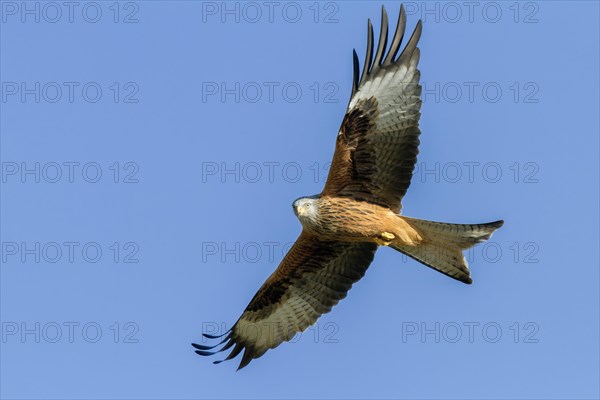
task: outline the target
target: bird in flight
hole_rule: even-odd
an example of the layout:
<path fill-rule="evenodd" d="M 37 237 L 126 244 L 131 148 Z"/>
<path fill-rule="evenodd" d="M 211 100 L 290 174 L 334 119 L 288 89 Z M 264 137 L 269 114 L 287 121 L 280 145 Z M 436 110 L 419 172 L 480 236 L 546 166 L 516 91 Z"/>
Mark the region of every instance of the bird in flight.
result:
<path fill-rule="evenodd" d="M 405 31 L 406 15 L 402 5 L 394 35 L 386 52 L 389 21 L 384 7 L 378 44 L 374 49 L 373 27 L 369 19 L 366 55 L 361 74 L 357 54 L 353 52 L 354 73 L 351 98 L 336 139 L 335 150 L 328 177 L 321 194 L 294 200 L 293 209 L 304 229 L 278 267 L 263 284 L 232 328 L 220 336 L 204 334 L 209 339 L 223 339 L 216 345 L 193 344 L 198 354 L 205 356 L 232 349 L 224 361 L 232 359 L 244 352 L 238 369 L 306 329 L 347 295 L 352 285 L 363 277 L 379 246 L 388 246 L 452 278 L 468 284 L 473 283 L 462 251 L 490 238 L 494 231 L 503 225 L 503 221 L 479 224 L 454 224 L 428 221 L 401 216 L 401 201 L 409 186 L 418 152 L 421 95 L 418 42 L 423 28 L 420 21 L 398 57 Z M 224 346 L 216 351 L 209 351 L 220 345 Z"/>

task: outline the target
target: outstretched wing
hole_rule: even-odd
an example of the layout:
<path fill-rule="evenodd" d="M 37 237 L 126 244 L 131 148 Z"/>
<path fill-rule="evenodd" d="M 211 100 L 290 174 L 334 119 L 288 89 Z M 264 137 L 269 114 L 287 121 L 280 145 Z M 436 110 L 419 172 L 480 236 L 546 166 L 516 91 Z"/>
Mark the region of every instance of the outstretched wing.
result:
<path fill-rule="evenodd" d="M 368 44 L 362 73 L 359 80 L 358 58 L 354 51 L 354 77 L 352 94 L 348 108 L 336 140 L 336 147 L 328 178 L 322 193 L 323 196 L 348 196 L 386 206 L 397 212 L 401 210 L 401 200 L 409 187 L 418 152 L 421 87 L 419 83 L 420 73 L 417 67 L 420 50 L 416 47 L 421 34 L 421 20 L 418 24 L 400 56 L 396 59 L 404 34 L 407 19 L 402 5 L 393 40 L 387 52 L 388 21 L 386 10 L 382 8 L 382 20 L 379 42 L 373 61 L 373 29 L 370 19 L 368 23 Z"/>
<path fill-rule="evenodd" d="M 244 368 L 252 359 L 260 357 L 269 349 L 274 348 L 283 342 L 292 339 L 296 333 L 303 331 L 346 296 L 351 286 L 361 278 L 373 259 L 377 245 L 372 243 L 350 243 L 321 241 L 303 231 L 279 266 L 260 288 L 251 301 L 242 315 L 219 344 L 210 347 L 193 343 L 199 355 L 211 355 L 233 347 L 231 352 L 224 361 L 234 358 L 244 349 L 244 353 L 238 369 Z M 224 347 L 214 352 L 207 351 L 223 343 Z M 205 334 L 204 337 L 214 338 L 218 337 Z"/>

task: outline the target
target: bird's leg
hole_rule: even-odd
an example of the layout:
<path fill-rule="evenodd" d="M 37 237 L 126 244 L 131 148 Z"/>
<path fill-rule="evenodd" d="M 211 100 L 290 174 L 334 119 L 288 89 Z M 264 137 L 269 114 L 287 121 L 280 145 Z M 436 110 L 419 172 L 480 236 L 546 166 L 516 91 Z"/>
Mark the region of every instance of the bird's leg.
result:
<path fill-rule="evenodd" d="M 383 246 L 389 246 L 395 238 L 395 235 L 391 233 L 387 232 L 383 232 L 377 236 L 375 236 L 374 240 L 378 245 Z"/>

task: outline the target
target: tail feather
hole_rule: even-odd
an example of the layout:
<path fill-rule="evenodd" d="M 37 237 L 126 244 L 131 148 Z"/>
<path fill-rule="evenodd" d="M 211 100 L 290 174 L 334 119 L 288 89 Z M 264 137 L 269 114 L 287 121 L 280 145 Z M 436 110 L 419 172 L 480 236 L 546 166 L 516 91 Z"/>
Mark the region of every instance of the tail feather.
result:
<path fill-rule="evenodd" d="M 467 249 L 477 244 L 489 239 L 494 231 L 502 226 L 504 222 L 501 220 L 493 222 L 481 224 L 455 224 L 429 221 L 405 217 L 401 217 L 414 228 L 419 231 L 432 241 L 452 244 L 456 245 L 462 249 Z"/>
<path fill-rule="evenodd" d="M 401 243 L 392 243 L 391 247 L 444 274 L 467 284 L 472 283 L 468 266 L 462 251 L 490 238 L 493 232 L 504 224 L 502 220 L 483 224 L 454 224 L 435 222 L 416 219 L 406 217 L 402 217 L 406 222 L 419 232 L 423 239 L 421 243 L 416 246 L 412 246 Z"/>

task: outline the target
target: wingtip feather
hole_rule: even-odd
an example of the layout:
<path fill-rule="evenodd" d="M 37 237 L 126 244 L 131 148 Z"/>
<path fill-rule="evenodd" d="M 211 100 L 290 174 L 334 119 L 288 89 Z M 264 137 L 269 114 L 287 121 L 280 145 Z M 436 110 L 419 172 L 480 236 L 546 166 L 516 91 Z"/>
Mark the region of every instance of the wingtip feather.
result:
<path fill-rule="evenodd" d="M 352 93 L 355 93 L 358 87 L 359 83 L 359 78 L 360 68 L 359 63 L 358 56 L 355 49 L 353 49 L 353 84 Z"/>
<path fill-rule="evenodd" d="M 388 30 L 388 19 L 387 12 L 384 6 L 382 6 L 382 15 L 381 20 L 380 33 L 378 45 L 373 66 L 379 66 L 383 63 L 383 58 L 387 46 Z"/>
<path fill-rule="evenodd" d="M 406 29 L 406 12 L 403 4 L 401 5 L 396 28 L 389 47 L 386 52 L 388 37 L 388 16 L 386 8 L 382 5 L 382 11 L 380 31 L 377 48 L 374 50 L 374 43 L 373 25 L 370 18 L 368 20 L 368 29 L 367 48 L 362 72 L 360 75 L 360 79 L 356 80 L 356 73 L 353 81 L 352 94 L 353 96 L 367 80 L 367 76 L 376 75 L 380 70 L 398 63 L 402 64 L 411 63 L 416 59 L 417 63 L 419 58 L 419 53 L 415 54 L 422 30 L 422 20 L 418 21 L 411 36 L 404 49 L 400 52 Z M 397 60 L 395 57 L 400 53 Z"/>
<path fill-rule="evenodd" d="M 217 339 L 221 337 L 226 335 L 227 334 L 232 330 L 230 329 L 225 332 L 219 335 L 215 335 L 204 333 L 202 333 L 203 336 L 210 339 Z"/>

